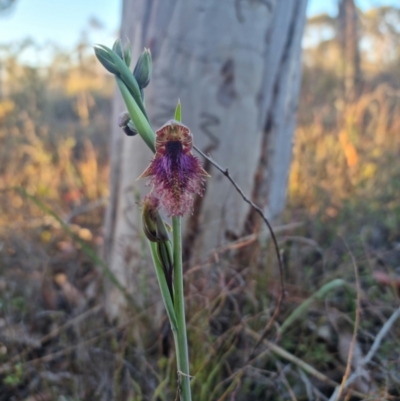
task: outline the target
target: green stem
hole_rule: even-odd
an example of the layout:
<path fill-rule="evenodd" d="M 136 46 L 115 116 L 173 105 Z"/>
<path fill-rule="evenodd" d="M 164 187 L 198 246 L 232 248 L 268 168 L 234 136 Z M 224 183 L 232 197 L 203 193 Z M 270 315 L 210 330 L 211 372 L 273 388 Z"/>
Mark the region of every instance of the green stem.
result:
<path fill-rule="evenodd" d="M 157 246 L 155 242 L 148 241 L 150 248 L 153 261 L 155 268 L 156 274 L 160 288 L 161 293 L 163 300 L 172 329 L 175 337 L 178 326 L 172 299 L 168 286 L 164 272 L 162 264 L 159 259 L 157 253 Z"/>
<path fill-rule="evenodd" d="M 175 338 L 175 342 L 177 357 L 178 374 L 180 386 L 181 401 L 191 401 L 190 378 L 189 363 L 187 339 L 186 328 L 184 299 L 183 278 L 182 255 L 181 217 L 172 217 L 173 235 L 173 248 L 174 270 L 174 305 L 178 328 Z"/>

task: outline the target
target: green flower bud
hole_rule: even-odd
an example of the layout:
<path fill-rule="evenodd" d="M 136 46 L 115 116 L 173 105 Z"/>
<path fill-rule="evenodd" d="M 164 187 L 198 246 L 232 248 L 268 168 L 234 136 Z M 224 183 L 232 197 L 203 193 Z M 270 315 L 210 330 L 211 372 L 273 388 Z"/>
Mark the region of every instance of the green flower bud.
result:
<path fill-rule="evenodd" d="M 107 71 L 108 71 L 113 74 L 118 74 L 119 72 L 118 68 L 116 66 L 113 61 L 111 56 L 109 55 L 107 51 L 100 47 L 95 46 L 94 48 L 95 54 L 97 58 Z"/>
<path fill-rule="evenodd" d="M 151 54 L 149 49 L 145 48 L 143 52 L 139 58 L 133 72 L 133 74 L 138 84 L 140 89 L 144 89 L 149 84 L 152 71 L 152 63 Z"/>
<path fill-rule="evenodd" d="M 112 47 L 112 49 L 120 58 L 124 60 L 124 50 L 120 39 L 117 39 L 114 43 Z"/>

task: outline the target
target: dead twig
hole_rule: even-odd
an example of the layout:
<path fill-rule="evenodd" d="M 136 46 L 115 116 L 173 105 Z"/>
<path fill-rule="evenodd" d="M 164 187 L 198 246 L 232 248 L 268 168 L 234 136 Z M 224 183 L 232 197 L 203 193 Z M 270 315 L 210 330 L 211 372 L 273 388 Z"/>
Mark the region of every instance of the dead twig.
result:
<path fill-rule="evenodd" d="M 272 326 L 274 322 L 279 314 L 283 300 L 284 296 L 283 264 L 277 240 L 273 229 L 270 223 L 266 217 L 262 209 L 253 202 L 244 194 L 242 190 L 236 182 L 231 176 L 229 172 L 228 168 L 221 167 L 218 163 L 214 161 L 210 155 L 207 155 L 201 151 L 198 147 L 194 146 L 194 149 L 203 157 L 207 160 L 229 180 L 246 203 L 248 203 L 260 216 L 268 228 L 273 242 L 278 262 L 280 278 L 280 294 L 273 314 L 271 318 L 267 324 L 259 340 L 256 344 L 251 354 L 251 356 L 261 343 L 263 339 Z"/>
<path fill-rule="evenodd" d="M 238 239 L 220 247 L 214 249 L 213 252 L 217 252 L 220 253 L 228 250 L 235 249 L 239 249 L 252 243 L 258 239 L 266 235 L 270 235 L 269 229 L 268 231 L 260 231 L 259 233 L 255 233 L 239 238 Z M 273 227 L 274 232 L 276 233 L 294 229 L 302 226 L 305 223 L 299 222 L 295 222 L 297 223 L 292 223 Z M 295 238 L 290 236 L 286 236 L 288 237 L 284 237 L 284 240 L 288 238 Z"/>
<path fill-rule="evenodd" d="M 344 389 L 347 389 L 359 376 L 362 370 L 372 359 L 379 348 L 381 343 L 383 339 L 389 331 L 395 322 L 400 316 L 400 306 L 391 316 L 386 322 L 381 329 L 375 339 L 368 353 L 361 361 L 359 365 L 353 374 L 349 378 L 344 385 Z M 338 389 L 336 389 L 334 393 L 329 400 L 331 401 L 335 400 Z"/>
<path fill-rule="evenodd" d="M 300 379 L 303 383 L 305 387 L 308 399 L 310 400 L 314 400 L 316 398 L 312 395 L 316 395 L 317 400 L 328 401 L 328 397 L 325 396 L 318 388 L 313 385 L 308 377 L 305 373 L 301 368 L 297 367 L 297 372 L 299 375 Z"/>
<path fill-rule="evenodd" d="M 44 344 L 50 340 L 58 336 L 61 332 L 87 318 L 91 315 L 97 313 L 102 310 L 103 306 L 104 305 L 100 304 L 90 309 L 68 321 L 63 325 L 56 328 L 49 333 L 42 337 L 39 341 L 40 345 Z M 7 363 L 13 363 L 18 361 L 22 361 L 33 348 L 32 346 L 27 348 L 18 354 L 12 357 Z"/>
<path fill-rule="evenodd" d="M 263 339 L 262 342 L 274 353 L 284 359 L 295 364 L 308 373 L 313 376 L 317 379 L 326 384 L 333 387 L 339 387 L 340 384 L 329 378 L 320 372 L 310 365 L 285 350 L 274 343 L 266 339 Z M 252 337 L 259 342 L 260 335 L 249 328 L 245 326 L 245 331 Z M 351 390 L 352 395 L 356 396 L 362 399 L 365 399 L 366 395 L 362 393 L 357 391 Z"/>
<path fill-rule="evenodd" d="M 286 376 L 286 374 L 285 370 L 287 370 L 291 368 L 290 364 L 283 367 L 283 364 L 279 362 L 279 360 L 278 359 L 275 363 L 281 379 L 289 394 L 291 401 L 298 401 L 295 393 Z"/>
<path fill-rule="evenodd" d="M 359 366 L 364 366 L 369 363 L 379 348 L 381 343 L 383 339 L 389 331 L 394 323 L 400 316 L 400 306 L 391 316 L 388 320 L 383 326 L 377 336 L 370 350 L 364 359 L 361 362 Z M 359 367 L 349 379 L 347 384 L 349 385 L 357 378 L 358 372 L 361 368 Z M 354 379 L 351 378 L 354 376 Z"/>
<path fill-rule="evenodd" d="M 79 347 L 85 347 L 93 344 L 100 339 L 114 334 L 128 325 L 138 320 L 144 316 L 148 315 L 157 303 L 156 303 L 124 322 L 119 325 L 109 329 L 91 338 L 65 348 L 59 351 L 54 352 L 34 359 L 25 361 L 20 361 L 26 365 L 30 365 L 37 366 L 38 364 L 51 362 L 59 358 L 67 355 L 74 351 Z M 14 367 L 14 363 L 8 362 L 0 365 L 0 374 L 4 374 L 10 372 Z"/>

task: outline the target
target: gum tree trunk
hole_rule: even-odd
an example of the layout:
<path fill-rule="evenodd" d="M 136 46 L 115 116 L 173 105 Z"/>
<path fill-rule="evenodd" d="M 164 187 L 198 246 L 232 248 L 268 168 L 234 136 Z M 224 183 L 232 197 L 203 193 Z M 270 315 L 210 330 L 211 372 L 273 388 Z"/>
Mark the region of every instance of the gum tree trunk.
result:
<path fill-rule="evenodd" d="M 354 0 L 340 0 L 339 4 L 338 27 L 338 37 L 342 53 L 342 64 L 344 83 L 344 100 L 351 102 L 356 98 L 360 90 L 361 79 L 360 52 L 359 48 L 358 15 Z"/>
<path fill-rule="evenodd" d="M 301 73 L 301 41 L 305 20 L 306 0 L 253 1 L 247 0 L 194 0 L 190 1 L 170 0 L 124 0 L 121 30 L 121 39 L 129 38 L 132 44 L 134 61 L 145 46 L 151 49 L 154 65 L 152 82 L 145 92 L 147 108 L 153 127 L 157 128 L 173 117 L 173 112 L 178 98 L 182 102 L 183 123 L 192 129 L 195 144 L 206 152 L 210 152 L 220 165 L 228 167 L 231 174 L 246 194 L 251 194 L 254 200 L 264 207 L 270 218 L 277 217 L 284 207 Z M 105 223 L 105 251 L 109 266 L 119 280 L 133 292 L 138 303 L 146 302 L 146 276 L 152 268 L 146 258 L 147 249 L 140 233 L 140 210 L 135 202 L 141 191 L 147 192 L 142 183 L 135 180 L 149 163 L 152 155 L 139 138 L 125 137 L 116 124 L 118 113 L 124 109 L 120 96 L 116 93 L 114 110 L 111 157 L 111 195 Z M 185 244 L 185 259 L 200 259 L 213 249 L 226 243 L 229 239 L 254 229 L 256 218 L 228 181 L 212 167 L 205 164 L 212 177 L 208 180 L 205 196 L 196 200 L 194 214 L 186 219 Z M 108 291 L 108 310 L 112 318 L 122 313 L 125 302 L 118 290 L 110 287 Z"/>

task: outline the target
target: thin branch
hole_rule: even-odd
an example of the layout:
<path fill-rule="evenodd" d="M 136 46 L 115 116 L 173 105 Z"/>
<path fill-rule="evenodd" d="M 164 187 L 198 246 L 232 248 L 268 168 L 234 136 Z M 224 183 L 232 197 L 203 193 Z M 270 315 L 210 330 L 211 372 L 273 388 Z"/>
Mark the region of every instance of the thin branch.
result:
<path fill-rule="evenodd" d="M 309 400 L 313 400 L 314 399 L 313 394 L 315 394 L 317 398 L 317 400 L 321 399 L 323 401 L 329 401 L 327 397 L 314 385 L 313 385 L 308 377 L 302 369 L 298 367 L 297 369 L 298 375 L 299 373 L 300 378 L 304 385 L 306 390 L 307 396 Z"/>
<path fill-rule="evenodd" d="M 375 339 L 367 355 L 360 361 L 359 365 L 355 371 L 350 377 L 344 386 L 346 390 L 359 376 L 363 369 L 372 359 L 379 348 L 381 343 L 383 339 L 389 331 L 395 322 L 400 316 L 400 306 L 391 316 L 382 327 Z M 336 395 L 339 390 L 337 389 L 331 397 L 330 400 L 336 400 Z"/>
<path fill-rule="evenodd" d="M 267 324 L 259 340 L 256 344 L 253 350 L 252 355 L 261 343 L 265 336 L 272 326 L 274 322 L 279 314 L 283 300 L 284 296 L 283 264 L 277 240 L 274 232 L 272 227 L 270 223 L 266 217 L 262 209 L 251 201 L 244 193 L 237 183 L 231 176 L 229 172 L 228 168 L 221 167 L 218 163 L 214 161 L 211 156 L 204 153 L 197 147 L 194 144 L 194 149 L 203 157 L 207 160 L 215 167 L 229 180 L 246 203 L 248 203 L 260 216 L 268 228 L 273 242 L 278 262 L 280 278 L 280 293 L 275 310 L 271 318 Z"/>
<path fill-rule="evenodd" d="M 400 306 L 391 316 L 386 323 L 385 323 L 380 331 L 376 337 L 374 342 L 370 350 L 366 356 L 362 361 L 361 363 L 364 365 L 368 364 L 371 360 L 379 348 L 382 341 L 395 322 L 400 316 Z"/>

